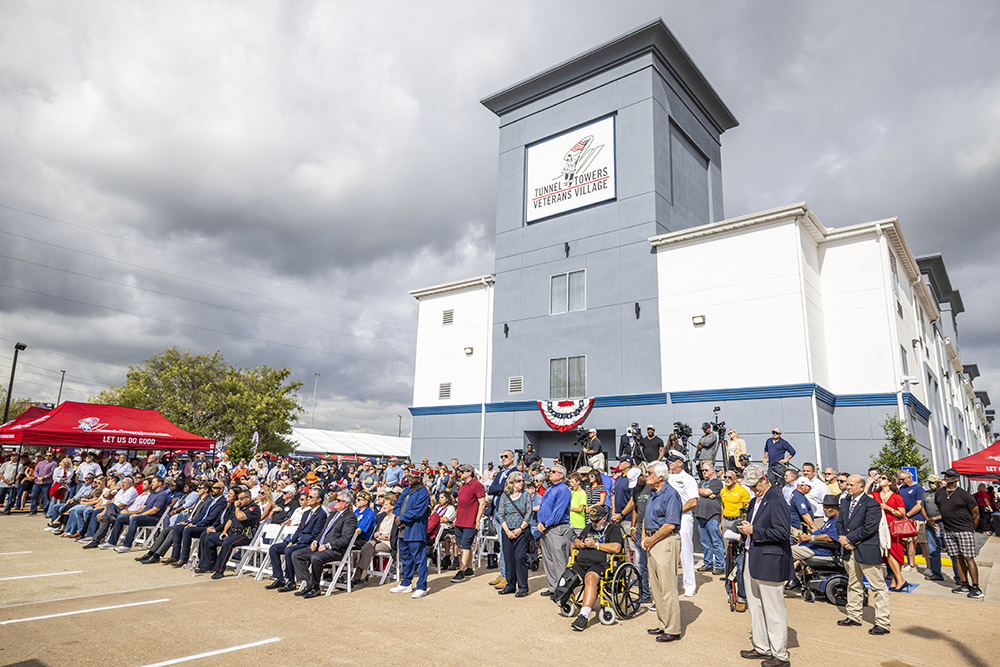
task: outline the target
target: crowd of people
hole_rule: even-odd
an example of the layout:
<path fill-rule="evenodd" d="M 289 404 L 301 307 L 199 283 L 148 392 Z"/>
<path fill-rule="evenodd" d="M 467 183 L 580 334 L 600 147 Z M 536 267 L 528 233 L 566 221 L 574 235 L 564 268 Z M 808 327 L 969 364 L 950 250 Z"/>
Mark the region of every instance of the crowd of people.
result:
<path fill-rule="evenodd" d="M 598 583 L 612 554 L 626 554 L 639 571 L 639 602 L 654 610 L 659 623 L 648 631 L 659 642 L 675 642 L 683 636 L 678 598 L 697 595 L 698 572 L 732 583 L 738 611 L 750 611 L 754 647 L 742 654 L 775 666 L 788 663 L 785 597 L 803 589 L 803 577 L 815 557 L 840 557 L 848 578 L 847 616 L 838 625 L 861 625 L 862 581 L 867 579 L 876 613 L 872 635 L 890 632 L 889 592 L 906 590 L 905 572 L 915 570 L 917 551 L 923 556 L 927 580 L 945 580 L 940 557 L 945 551 L 954 563 L 955 593 L 981 600 L 974 534 L 998 505 L 995 490 L 981 486 L 975 497 L 960 487 L 960 475 L 951 468 L 919 485 L 908 472 L 869 470 L 867 477 L 805 463 L 797 470 L 790 463 L 796 453 L 777 427 L 765 445 L 764 465 L 748 464 L 745 443 L 729 441 L 718 464 L 718 442 L 701 442 L 694 461 L 658 438 L 652 425 L 638 446 L 605 469 L 600 442 L 588 439 L 586 465 L 571 471 L 557 461 L 547 466 L 530 447 L 517 455 L 508 449 L 480 474 L 471 463 L 385 460 L 301 461 L 258 454 L 248 461 L 210 460 L 204 452 L 177 458 L 86 452 L 71 458 L 50 450 L 31 457 L 12 453 L 0 467 L 0 506 L 47 516 L 46 530 L 89 548 L 132 552 L 141 528 L 157 527 L 137 561 L 176 567 L 188 566 L 197 540 L 197 571 L 222 579 L 235 551 L 250 544 L 263 522 L 286 525 L 281 539 L 267 547 L 272 578 L 265 588 L 310 599 L 319 596 L 323 567 L 342 559 L 353 542 L 353 584 L 364 584 L 376 556 L 390 556 L 399 576 L 389 593 L 425 597 L 429 561 L 454 572 L 450 581 L 461 584 L 475 577 L 474 555 L 480 533 L 496 535 L 496 576 L 489 582 L 502 596 L 527 597 L 529 564 L 540 559 L 545 575 L 544 597 L 554 596 L 570 559 L 581 583 L 579 615 L 570 622 L 573 630 L 586 630 L 596 606 Z M 694 527 L 698 528 L 702 561 L 695 563 Z"/>

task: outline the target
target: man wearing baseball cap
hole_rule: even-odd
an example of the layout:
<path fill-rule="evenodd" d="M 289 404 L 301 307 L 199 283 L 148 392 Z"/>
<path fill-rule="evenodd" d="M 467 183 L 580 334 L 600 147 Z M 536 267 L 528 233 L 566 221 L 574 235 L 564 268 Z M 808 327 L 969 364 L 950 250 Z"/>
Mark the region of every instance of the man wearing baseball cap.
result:
<path fill-rule="evenodd" d="M 974 536 L 979 517 L 979 508 L 975 498 L 964 489 L 959 487 L 960 473 L 952 467 L 942 472 L 946 485 L 935 493 L 935 500 L 941 515 L 944 528 L 943 543 L 950 558 L 957 563 L 960 577 L 964 582 L 951 591 L 956 594 L 965 594 L 972 599 L 983 599 L 984 595 L 979 586 L 979 575 L 975 557 L 976 553 Z"/>
<path fill-rule="evenodd" d="M 584 582 L 584 589 L 581 599 L 581 611 L 571 625 L 574 630 L 581 631 L 587 627 L 590 613 L 597 601 L 597 591 L 601 577 L 607 568 L 608 554 L 618 554 L 623 550 L 623 536 L 619 525 L 607 523 L 607 508 L 603 505 L 599 505 L 588 510 L 589 523 L 573 544 L 573 548 L 578 550 L 572 567 Z"/>

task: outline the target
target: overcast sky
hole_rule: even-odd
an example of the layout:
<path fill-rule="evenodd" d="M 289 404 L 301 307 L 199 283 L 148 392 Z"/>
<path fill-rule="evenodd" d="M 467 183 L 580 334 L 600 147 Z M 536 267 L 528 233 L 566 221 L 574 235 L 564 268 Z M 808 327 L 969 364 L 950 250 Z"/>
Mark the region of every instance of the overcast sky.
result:
<path fill-rule="evenodd" d="M 995 260 L 1000 228 L 1000 20 L 995 2 L 592 2 L 367 2 L 0 2 L 0 375 L 6 385 L 14 341 L 23 341 L 14 394 L 55 402 L 62 368 L 67 371 L 63 399 L 82 400 L 123 379 L 127 367 L 171 346 L 207 354 L 218 348 L 236 366 L 289 366 L 302 387 L 303 425 L 311 424 L 315 373 L 319 373 L 316 427 L 394 433 L 411 400 L 417 306 L 406 290 L 492 271 L 498 121 L 478 99 L 661 15 L 742 124 L 722 137 L 725 211 L 729 217 L 805 199 L 828 228 L 898 215 L 914 254 L 941 252 L 967 310 L 959 317 L 962 362 L 980 364 L 978 387 L 1000 400 L 1000 339 L 991 306 L 1000 289 Z"/>

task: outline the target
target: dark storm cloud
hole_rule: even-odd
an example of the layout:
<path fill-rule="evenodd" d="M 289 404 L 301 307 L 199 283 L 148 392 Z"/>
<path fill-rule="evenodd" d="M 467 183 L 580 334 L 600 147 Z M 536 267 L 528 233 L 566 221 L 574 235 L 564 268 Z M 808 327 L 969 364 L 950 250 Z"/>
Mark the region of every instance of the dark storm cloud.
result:
<path fill-rule="evenodd" d="M 942 252 L 968 311 L 960 317 L 963 361 L 981 364 L 980 386 L 999 393 L 995 327 L 989 315 L 997 285 L 989 261 L 998 241 L 992 213 L 1000 206 L 1000 92 L 997 14 L 990 3 L 713 3 L 644 1 L 620 7 L 606 3 L 477 5 L 473 3 L 89 3 L 3 4 L 0 8 L 0 123 L 0 203 L 64 220 L 75 226 L 0 208 L 0 230 L 45 240 L 64 249 L 0 233 L 0 254 L 33 262 L 1 261 L 0 286 L 1 343 L 26 338 L 32 345 L 17 373 L 33 396 L 55 394 L 60 369 L 70 367 L 64 397 L 80 400 L 123 378 L 125 367 L 173 345 L 204 354 L 221 348 L 229 362 L 243 366 L 288 366 L 304 385 L 300 397 L 310 424 L 315 373 L 319 373 L 316 425 L 393 433 L 411 398 L 416 306 L 406 290 L 491 271 L 496 182 L 497 120 L 476 100 L 661 14 L 742 124 L 723 137 L 726 213 L 731 216 L 805 199 L 828 227 L 899 215 L 914 253 Z"/>

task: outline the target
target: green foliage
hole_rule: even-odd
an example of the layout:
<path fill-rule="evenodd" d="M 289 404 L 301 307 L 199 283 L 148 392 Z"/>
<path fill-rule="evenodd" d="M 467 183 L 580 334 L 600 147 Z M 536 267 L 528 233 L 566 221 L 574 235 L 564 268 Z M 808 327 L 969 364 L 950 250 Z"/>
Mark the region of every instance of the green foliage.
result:
<path fill-rule="evenodd" d="M 303 410 L 296 395 L 302 383 L 288 381 L 290 369 L 274 369 L 267 366 L 242 369 L 229 365 L 218 350 L 212 355 L 191 355 L 189 351 L 182 352 L 176 348 L 169 348 L 159 355 L 152 356 L 141 365 L 130 366 L 125 383 L 117 387 L 112 387 L 91 398 L 92 402 L 146 409 L 156 409 L 178 426 L 193 433 L 214 438 L 227 445 L 230 457 L 236 460 L 247 457 L 252 450 L 253 431 L 258 431 L 260 443 L 258 450 L 282 454 L 291 451 L 291 443 L 283 436 L 291 432 L 291 425 Z"/>
<path fill-rule="evenodd" d="M 887 415 L 886 420 L 881 424 L 885 433 L 886 442 L 878 453 L 871 457 L 872 466 L 878 467 L 881 471 L 894 473 L 898 471 L 904 466 L 916 466 L 918 473 L 918 483 L 924 483 L 931 472 L 930 460 L 921 453 L 915 436 L 908 432 L 906 425 L 898 416 Z"/>
<path fill-rule="evenodd" d="M 7 421 L 12 420 L 19 416 L 28 409 L 32 402 L 31 398 L 14 396 L 11 401 Z M 3 416 L 2 410 L 6 403 L 7 393 L 6 388 L 0 388 L 0 420 Z"/>

